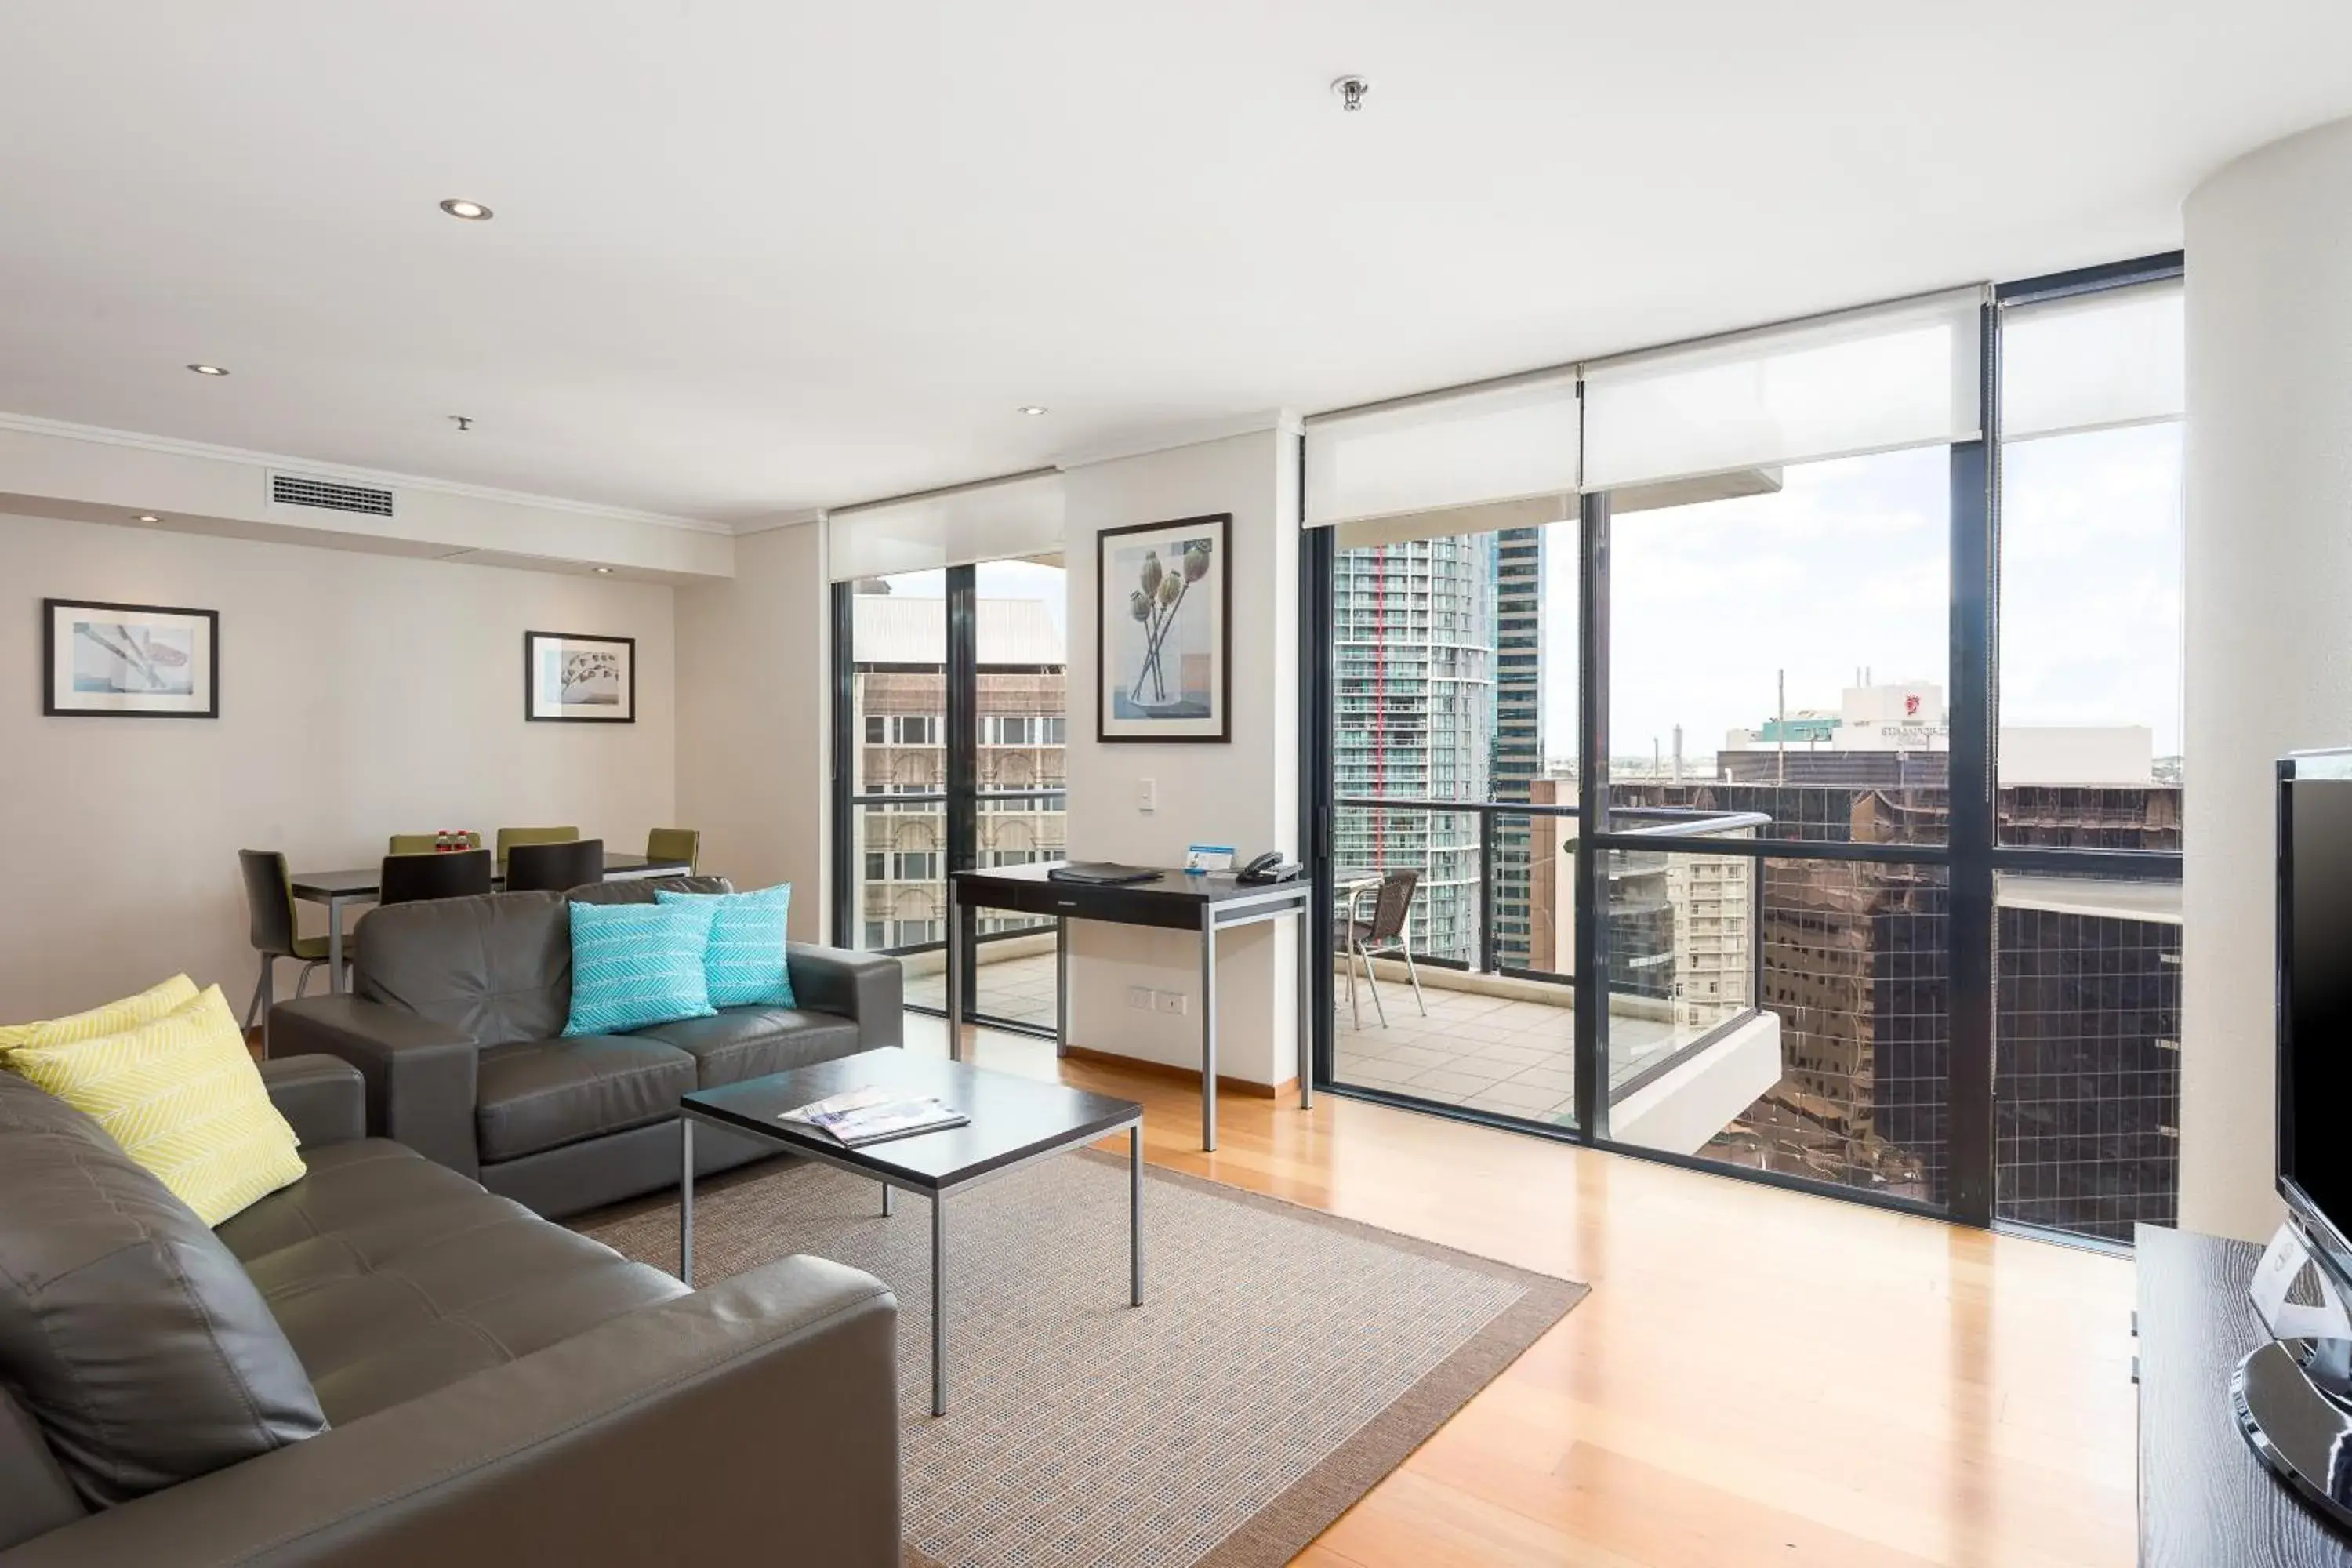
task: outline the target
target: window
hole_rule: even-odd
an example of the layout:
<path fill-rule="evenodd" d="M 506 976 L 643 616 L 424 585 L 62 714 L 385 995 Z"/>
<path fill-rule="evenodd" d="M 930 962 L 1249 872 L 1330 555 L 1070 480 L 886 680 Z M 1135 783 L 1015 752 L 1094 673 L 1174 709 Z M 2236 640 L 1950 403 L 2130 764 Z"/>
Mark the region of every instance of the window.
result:
<path fill-rule="evenodd" d="M 1307 422 L 1309 632 L 1331 644 L 1315 779 L 1342 898 L 1333 1014 L 1318 1023 L 1318 1071 L 1337 1085 L 1984 1222 L 2019 1222 L 2113 1241 L 2175 1216 L 2179 1130 L 2183 324 L 2177 256 L 1823 317 Z M 1405 934 L 1428 1012 L 1397 953 L 1358 952 L 1381 873 L 1416 873 Z M 1579 663 L 1608 670 L 1597 713 L 1575 708 Z M 1606 780 L 1607 820 L 1576 819 L 1591 771 Z M 1556 477 L 1580 442 L 1586 514 Z M 1571 977 L 1580 929 L 1606 962 Z M 1602 1087 L 1605 1105 L 1570 1104 L 1577 1082 Z"/>
<path fill-rule="evenodd" d="M 1633 511 L 1612 521 L 1610 734 L 1613 781 L 1632 785 L 1612 805 L 1765 811 L 1761 837 L 1933 844 L 1944 838 L 1949 755 L 1950 456 L 1939 447 L 1734 475 L 1715 483 L 1720 499 Z"/>
<path fill-rule="evenodd" d="M 1055 554 L 1044 552 L 1021 558 L 835 584 L 834 615 L 848 619 L 856 658 L 838 681 L 834 698 L 846 795 L 836 795 L 835 858 L 836 939 L 908 954 L 905 991 L 909 1006 L 943 1009 L 946 873 L 950 865 L 1024 864 L 1060 856 L 1065 837 L 1062 802 L 1067 581 Z M 971 1016 L 1048 1031 L 1054 1022 L 1050 922 L 990 916 L 971 966 Z M 971 639 L 957 658 L 958 682 L 949 681 L 950 628 Z M 836 519 L 836 535 L 860 533 L 857 513 Z M 970 748 L 949 744 L 958 731 L 975 737 Z M 1038 952 L 1034 933 L 1043 928 L 1049 950 Z"/>
<path fill-rule="evenodd" d="M 944 775 L 934 745 L 943 731 L 946 694 L 946 574 L 935 571 L 900 574 L 837 585 L 835 612 L 852 616 L 853 658 L 840 724 L 863 741 L 845 759 L 852 798 L 836 800 L 836 854 L 856 876 L 836 881 L 836 941 L 857 941 L 868 951 L 896 950 L 910 944 L 905 933 L 943 915 L 946 890 L 936 871 L 922 868 L 939 857 L 902 853 L 908 848 L 935 849 L 945 831 Z"/>
<path fill-rule="evenodd" d="M 2175 1223 L 2179 1106 L 2180 866 L 2186 780 L 2181 768 L 2184 325 L 2178 278 L 2004 305 L 1997 824 L 2000 844 L 2032 849 L 2143 851 L 2126 874 L 2053 874 L 2048 864 L 2000 873 L 1996 894 L 1994 1207 L 1999 1218 L 2128 1244 L 2135 1223 Z"/>

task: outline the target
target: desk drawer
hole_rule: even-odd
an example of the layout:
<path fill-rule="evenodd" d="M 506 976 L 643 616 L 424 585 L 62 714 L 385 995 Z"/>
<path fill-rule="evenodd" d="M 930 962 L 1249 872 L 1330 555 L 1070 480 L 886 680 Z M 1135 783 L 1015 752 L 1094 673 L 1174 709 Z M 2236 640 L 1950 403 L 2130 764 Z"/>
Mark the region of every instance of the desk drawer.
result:
<path fill-rule="evenodd" d="M 1198 931 L 1203 900 L 1196 896 L 1146 888 L 1013 881 L 979 881 L 958 878 L 958 898 L 970 907 L 1008 910 L 1041 916 L 1082 919 L 1165 929 Z"/>

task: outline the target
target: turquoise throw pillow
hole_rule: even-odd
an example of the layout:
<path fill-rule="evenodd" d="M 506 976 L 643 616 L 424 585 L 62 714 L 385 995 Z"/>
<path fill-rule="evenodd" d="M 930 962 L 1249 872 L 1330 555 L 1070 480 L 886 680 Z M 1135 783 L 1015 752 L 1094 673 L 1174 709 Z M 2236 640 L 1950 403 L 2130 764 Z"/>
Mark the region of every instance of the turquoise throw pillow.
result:
<path fill-rule="evenodd" d="M 756 1005 L 797 1006 L 786 965 L 786 926 L 792 887 L 789 883 L 768 889 L 735 894 L 698 894 L 659 889 L 655 896 L 662 905 L 698 903 L 714 906 L 705 964 L 709 1000 L 715 1006 Z"/>
<path fill-rule="evenodd" d="M 572 965 L 571 1008 L 564 1037 L 618 1033 L 679 1019 L 708 1016 L 714 1013 L 705 975 L 705 955 L 715 910 L 703 904 L 595 904 L 573 902 L 569 907 Z"/>

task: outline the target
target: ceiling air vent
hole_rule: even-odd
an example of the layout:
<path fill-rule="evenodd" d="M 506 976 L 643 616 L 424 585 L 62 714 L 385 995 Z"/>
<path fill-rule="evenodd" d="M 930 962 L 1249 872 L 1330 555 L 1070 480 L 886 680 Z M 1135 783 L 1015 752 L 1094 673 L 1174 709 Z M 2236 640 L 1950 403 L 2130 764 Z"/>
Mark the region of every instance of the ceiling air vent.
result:
<path fill-rule="evenodd" d="M 389 489 L 277 473 L 269 475 L 272 503 L 388 518 L 394 513 L 394 492 Z"/>

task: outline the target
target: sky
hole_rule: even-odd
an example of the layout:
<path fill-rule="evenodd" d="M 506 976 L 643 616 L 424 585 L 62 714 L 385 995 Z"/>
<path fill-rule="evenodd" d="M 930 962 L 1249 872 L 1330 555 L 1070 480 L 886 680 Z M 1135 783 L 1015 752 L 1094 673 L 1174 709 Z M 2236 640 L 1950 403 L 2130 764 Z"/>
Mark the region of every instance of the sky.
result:
<path fill-rule="evenodd" d="M 1710 754 L 1730 729 L 1758 727 L 1775 711 L 1777 678 L 1786 670 L 1788 708 L 1836 710 L 1842 689 L 1865 666 L 1876 683 L 1931 681 L 1949 691 L 1948 456 L 1942 447 L 1789 468 L 1780 493 L 1623 515 L 1612 527 L 1612 752 L 1621 756 L 1671 752 L 1673 726 L 1682 724 L 1685 756 Z M 2180 437 L 2177 422 L 2012 443 L 2004 455 L 2001 711 L 2003 724 L 2147 724 L 2158 757 L 2180 751 Z M 1557 524 L 1547 542 L 1547 752 L 1572 755 L 1576 731 L 1574 526 Z"/>

